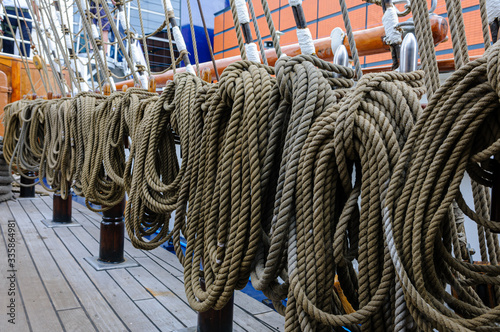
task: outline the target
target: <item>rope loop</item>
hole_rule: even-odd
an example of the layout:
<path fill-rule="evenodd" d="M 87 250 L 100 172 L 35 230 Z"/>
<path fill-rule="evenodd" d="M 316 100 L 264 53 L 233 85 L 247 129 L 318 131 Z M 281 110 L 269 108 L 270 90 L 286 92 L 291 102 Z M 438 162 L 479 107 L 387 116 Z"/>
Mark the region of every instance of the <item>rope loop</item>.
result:
<path fill-rule="evenodd" d="M 487 70 L 488 80 L 492 88 L 497 94 L 500 99 L 500 43 L 497 42 L 485 52 L 485 56 L 487 60 Z"/>

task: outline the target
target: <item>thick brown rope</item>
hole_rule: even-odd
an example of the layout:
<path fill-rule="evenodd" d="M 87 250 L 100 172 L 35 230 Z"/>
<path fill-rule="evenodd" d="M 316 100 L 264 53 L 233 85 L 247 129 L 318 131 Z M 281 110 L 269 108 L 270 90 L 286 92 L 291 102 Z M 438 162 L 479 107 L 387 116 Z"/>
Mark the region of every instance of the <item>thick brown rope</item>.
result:
<path fill-rule="evenodd" d="M 419 100 L 424 92 L 424 72 L 368 74 L 352 89 L 354 71 L 328 63 L 312 56 L 284 57 L 278 61 L 275 69 L 243 60 L 228 67 L 217 84 L 209 84 L 190 74 L 176 75 L 173 82 L 169 82 L 161 96 L 136 88 L 106 96 L 84 92 L 74 98 L 55 101 L 22 101 L 6 106 L 4 156 L 19 170 L 43 171 L 55 187 L 68 179 L 76 193 L 104 209 L 119 202 L 127 192 L 126 226 L 135 247 L 151 250 L 171 238 L 184 270 L 186 296 L 192 308 L 201 311 L 225 306 L 235 289 L 244 288 L 250 275 L 255 288 L 262 290 L 286 317 L 286 331 L 327 331 L 332 326 L 349 326 L 352 330 L 381 331 L 411 328 L 426 330 L 495 330 L 500 320 L 500 308 L 487 309 L 471 286 L 482 283 L 500 285 L 499 266 L 478 266 L 463 262 L 457 225 L 449 213 L 453 200 L 484 229 L 485 238 L 500 230 L 499 223 L 485 218 L 485 211 L 471 211 L 462 200 L 458 187 L 466 168 L 478 183 L 492 185 L 488 159 L 500 151 L 500 119 L 494 110 L 500 107 L 499 43 L 481 59 L 461 67 L 434 95 L 423 112 Z M 355 313 L 347 313 L 332 288 L 335 274 Z M 179 167 L 175 142 L 178 134 L 183 162 Z M 186 253 L 180 247 L 180 236 L 187 238 Z M 170 233 L 168 223 L 175 210 L 175 224 Z M 487 250 L 493 262 L 496 242 Z M 449 294 L 447 284 L 457 291 L 458 299 Z M 126 140 L 130 143 L 130 157 L 125 156 Z M 207 288 L 201 289 L 199 277 L 204 276 Z M 279 302 L 288 297 L 286 308 Z"/>

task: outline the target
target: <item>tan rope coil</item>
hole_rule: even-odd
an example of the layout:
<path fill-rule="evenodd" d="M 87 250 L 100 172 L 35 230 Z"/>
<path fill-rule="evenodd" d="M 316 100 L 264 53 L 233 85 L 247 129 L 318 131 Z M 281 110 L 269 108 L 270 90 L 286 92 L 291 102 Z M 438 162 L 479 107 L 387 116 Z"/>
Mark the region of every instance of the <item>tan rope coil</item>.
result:
<path fill-rule="evenodd" d="M 76 193 L 85 197 L 88 207 L 98 212 L 119 203 L 127 191 L 126 228 L 135 247 L 151 250 L 172 237 L 177 256 L 183 265 L 186 295 L 191 306 L 198 311 L 223 308 L 236 289 L 244 288 L 250 275 L 254 287 L 263 291 L 286 318 L 286 331 L 326 331 L 344 325 L 353 330 L 380 331 L 409 329 L 466 331 L 498 329 L 500 308 L 487 309 L 471 286 L 481 283 L 500 285 L 500 267 L 471 265 L 462 261 L 460 232 L 450 210 L 453 201 L 482 227 L 485 238 L 500 230 L 500 223 L 486 219 L 484 208 L 474 212 L 465 205 L 458 187 L 466 169 L 479 184 L 492 186 L 489 158 L 500 153 L 500 117 L 494 111 L 500 107 L 500 44 L 496 43 L 482 59 L 462 66 L 433 96 L 423 112 L 419 101 L 424 92 L 424 72 L 368 74 L 352 89 L 353 70 L 328 63 L 312 56 L 281 57 L 274 68 L 245 61 L 230 65 L 214 85 L 189 74 L 176 75 L 173 82 L 169 82 L 161 96 L 136 88 L 106 96 L 84 92 L 71 99 L 22 101 L 6 106 L 4 156 L 16 171 L 39 171 L 53 189 L 68 193 L 63 184 L 69 181 Z M 355 312 L 347 313 L 334 290 L 334 275 Z M 491 260 L 495 263 L 495 241 L 487 239 Z M 183 161 L 179 167 L 175 143 L 178 134 Z M 181 234 L 188 241 L 185 254 L 180 247 Z M 175 210 L 174 229 L 169 233 L 168 223 Z M 204 276 L 207 289 L 200 288 L 199 277 Z M 452 286 L 459 298 L 451 296 L 446 287 Z M 127 145 L 131 145 L 128 159 L 124 151 Z M 286 308 L 280 301 L 288 297 Z"/>
<path fill-rule="evenodd" d="M 500 267 L 473 265 L 452 256 L 449 234 L 455 223 L 448 218 L 448 209 L 453 200 L 457 200 L 461 209 L 478 224 L 497 233 L 500 229 L 498 222 L 488 220 L 470 210 L 465 204 L 459 192 L 459 185 L 467 169 L 472 178 L 479 183 L 491 185 L 491 174 L 487 167 L 489 158 L 499 153 L 499 123 L 498 114 L 500 86 L 498 82 L 500 44 L 497 43 L 480 59 L 465 65 L 455 72 L 436 93 L 414 127 L 403 149 L 388 188 L 384 206 L 384 231 L 398 278 L 403 286 L 406 303 L 418 327 L 424 330 L 433 329 L 458 331 L 479 330 L 498 330 L 500 308 L 487 309 L 468 286 L 480 283 L 499 284 Z M 461 296 L 457 300 L 445 291 L 445 284 L 451 284 Z"/>

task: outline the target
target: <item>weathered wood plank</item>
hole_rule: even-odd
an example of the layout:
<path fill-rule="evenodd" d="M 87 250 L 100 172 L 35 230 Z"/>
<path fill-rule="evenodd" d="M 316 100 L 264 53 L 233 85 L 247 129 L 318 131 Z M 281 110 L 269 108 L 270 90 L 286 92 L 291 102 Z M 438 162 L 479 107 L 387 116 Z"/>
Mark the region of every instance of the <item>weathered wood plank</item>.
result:
<path fill-rule="evenodd" d="M 63 276 L 57 264 L 43 242 L 33 223 L 38 223 L 44 218 L 34 205 L 32 200 L 19 201 L 19 204 L 9 204 L 12 213 L 15 214 L 27 244 L 39 273 L 53 303 L 56 310 L 70 309 L 80 307 L 79 302 Z"/>
<path fill-rule="evenodd" d="M 73 309 L 61 311 L 58 312 L 64 327 L 66 331 L 77 332 L 85 332 L 96 331 L 96 327 L 92 323 L 85 313 L 83 309 L 79 308 L 75 308 L 77 309 Z"/>
<path fill-rule="evenodd" d="M 49 249 L 78 298 L 89 317 L 100 331 L 123 331 L 127 330 L 122 322 L 111 307 L 106 301 L 98 290 L 82 269 L 79 263 L 75 261 L 73 256 L 52 229 L 48 229 L 41 224 L 35 224 L 43 240 Z"/>
<path fill-rule="evenodd" d="M 17 263 L 16 268 L 17 270 L 16 275 L 20 293 L 23 299 L 27 317 L 32 322 L 37 324 L 31 324 L 32 331 L 63 331 L 61 324 L 44 286 L 41 280 L 22 235 L 25 230 L 28 234 L 28 229 L 24 226 L 26 221 L 26 215 L 18 215 L 14 214 L 16 220 L 19 226 L 18 231 L 21 236 L 16 244 L 16 257 Z M 20 207 L 19 203 L 15 202 L 9 202 L 9 206 L 12 204 Z M 6 233 L 6 228 L 2 225 L 3 232 Z"/>
<path fill-rule="evenodd" d="M 59 228 L 54 231 L 65 244 L 87 275 L 100 291 L 104 297 L 128 328 L 132 331 L 155 331 L 159 330 L 152 323 L 110 276 L 106 271 L 97 271 L 84 260 L 85 257 L 89 257 L 91 254 L 75 236 L 72 232 L 78 232 L 77 226 L 72 229 L 66 228 Z"/>
<path fill-rule="evenodd" d="M 140 300 L 135 302 L 147 316 L 158 326 L 160 330 L 165 332 L 183 328 L 185 326 L 177 319 L 156 299 L 150 298 L 152 299 Z"/>
<path fill-rule="evenodd" d="M 241 309 L 239 306 L 234 305 L 233 310 L 233 326 L 236 325 L 240 326 L 243 330 L 248 331 L 261 331 L 263 332 L 276 331 L 269 328 L 262 324 L 259 320 L 255 319 L 255 317 Z"/>
<path fill-rule="evenodd" d="M 150 258 L 140 258 L 136 260 L 147 270 L 152 274 L 158 278 L 163 284 L 174 292 L 184 303 L 188 304 L 188 301 L 185 292 L 184 284 L 181 278 L 174 276 L 170 271 L 169 266 L 163 263 L 151 260 Z"/>
<path fill-rule="evenodd" d="M 156 265 L 148 259 L 140 258 L 138 259 L 143 267 L 137 267 L 128 269 L 133 276 L 170 312 L 185 326 L 194 326 L 197 321 L 197 314 L 187 303 L 183 298 L 185 299 L 184 289 L 180 293 L 177 286 L 174 285 L 175 290 L 170 287 L 165 285 L 166 282 L 169 286 L 173 277 L 168 275 L 166 272 L 156 269 L 152 271 L 143 264 L 150 261 L 152 263 L 147 265 Z"/>
<path fill-rule="evenodd" d="M 274 310 L 262 303 L 258 301 L 246 294 L 240 291 L 236 291 L 235 294 L 234 301 L 235 305 L 239 305 L 239 306 L 244 308 L 245 310 L 246 311 L 252 314 L 258 314 L 268 312 L 274 312 Z"/>
<path fill-rule="evenodd" d="M 254 316 L 254 317 L 268 324 L 269 324 L 270 328 L 272 328 L 276 331 L 284 331 L 285 318 L 274 311 L 269 312 L 255 315 Z"/>
<path fill-rule="evenodd" d="M 11 286 L 10 274 L 11 275 L 8 258 L 7 251 L 9 240 L 8 231 L 4 232 L 8 229 L 8 220 L 14 220 L 8 208 L 6 203 L 0 203 L 0 257 L 2 257 L 1 266 L 6 267 L 0 269 L 0 290 L 2 293 L 0 296 L 0 304 L 2 309 L 5 308 L 5 314 L 0 321 L 0 331 L 10 331 L 14 330 L 25 331 L 29 331 L 29 324 L 26 315 L 23 302 L 19 292 L 19 286 L 14 279 Z M 21 240 L 22 242 L 17 223 L 12 228 L 14 231 L 12 236 L 15 240 L 16 246 Z M 12 315 L 5 315 L 11 310 L 7 308 L 11 302 L 11 297 L 14 303 L 12 311 Z M 17 255 L 13 250 L 9 253 Z M 9 257 L 15 259 L 14 255 Z M 13 264 L 17 263 L 12 261 Z"/>
<path fill-rule="evenodd" d="M 152 299 L 151 294 L 125 269 L 114 269 L 108 271 L 109 275 L 114 279 L 127 294 L 132 300 L 136 301 L 141 300 Z"/>
<path fill-rule="evenodd" d="M 163 248 L 158 248 L 151 251 L 146 251 L 145 254 L 161 265 L 165 267 L 171 274 L 177 277 L 183 277 L 183 267 L 180 263 L 176 255 L 168 251 Z"/>

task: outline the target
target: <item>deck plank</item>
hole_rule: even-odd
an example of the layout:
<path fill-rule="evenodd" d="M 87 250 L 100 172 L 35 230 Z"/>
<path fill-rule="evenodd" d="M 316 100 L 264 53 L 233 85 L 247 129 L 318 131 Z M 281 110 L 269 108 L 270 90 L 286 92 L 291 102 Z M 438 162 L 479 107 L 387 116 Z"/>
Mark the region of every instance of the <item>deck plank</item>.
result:
<path fill-rule="evenodd" d="M 151 251 L 146 251 L 145 254 L 150 258 L 161 265 L 166 269 L 173 275 L 178 278 L 183 278 L 183 267 L 180 263 L 176 255 L 168 251 L 163 248 L 158 248 Z"/>
<path fill-rule="evenodd" d="M 113 309 L 88 277 L 61 240 L 55 233 L 53 229 L 49 229 L 41 224 L 35 224 L 43 240 L 49 249 L 78 298 L 88 315 L 99 331 L 126 331 L 127 329 Z"/>
<path fill-rule="evenodd" d="M 156 299 L 150 298 L 152 299 L 140 300 L 136 301 L 136 303 L 147 316 L 159 327 L 161 331 L 168 332 L 177 329 L 183 329 L 184 325 Z"/>
<path fill-rule="evenodd" d="M 107 301 L 110 304 L 126 326 L 132 331 L 156 331 L 158 330 L 144 314 L 110 276 L 107 271 L 97 271 L 84 260 L 85 256 L 90 258 L 91 254 L 83 245 L 73 232 L 80 232 L 76 226 L 72 229 L 66 228 L 59 228 L 55 229 L 56 233 L 65 244 L 87 275 L 96 286 Z"/>
<path fill-rule="evenodd" d="M 126 234 L 125 253 L 134 258 L 141 266 L 126 269 L 95 271 L 83 258 L 98 254 L 101 216 L 95 213 L 78 203 L 73 202 L 73 216 L 83 227 L 61 228 L 50 229 L 38 222 L 39 219 L 52 217 L 52 198 L 47 196 L 34 200 L 29 200 L 18 203 L 13 208 L 15 213 L 24 214 L 25 226 L 33 229 L 25 234 L 30 241 L 30 251 L 38 251 L 33 257 L 37 266 L 48 262 L 49 266 L 61 272 L 59 278 L 64 279 L 73 297 L 75 307 L 55 311 L 59 316 L 59 322 L 66 331 L 80 330 L 85 331 L 166 331 L 179 330 L 186 327 L 195 327 L 197 323 L 197 313 L 189 306 L 185 293 L 183 279 L 183 268 L 174 254 L 162 248 L 149 251 L 134 249 Z M 233 330 L 237 332 L 266 331 L 283 331 L 284 319 L 272 309 L 238 290 L 235 297 Z M 57 299 L 57 295 L 48 290 L 49 299 Z M 49 268 L 44 266 L 41 271 L 46 268 L 44 274 L 50 272 Z M 28 317 L 25 331 L 29 330 Z M 0 214 L 3 206 L 0 202 Z M 56 308 L 64 308 L 58 304 Z"/>
<path fill-rule="evenodd" d="M 27 225 L 30 221 L 24 212 L 17 214 L 12 212 L 19 227 L 18 229 L 20 237 L 16 245 L 17 259 L 17 278 L 20 294 L 23 299 L 27 317 L 31 323 L 31 331 L 63 331 L 63 329 L 56 312 L 33 261 L 23 235 L 25 232 L 28 237 L 30 230 Z M 8 206 L 16 205 L 22 210 L 18 202 L 10 202 Z M 3 232 L 7 230 L 4 227 Z"/>
<path fill-rule="evenodd" d="M 250 296 L 240 291 L 235 291 L 234 303 L 237 305 L 245 308 L 246 311 L 252 314 L 258 314 L 268 312 L 273 312 L 275 311 L 261 302 L 256 300 Z"/>
<path fill-rule="evenodd" d="M 141 265 L 141 267 L 128 268 L 130 272 L 159 302 L 181 322 L 184 327 L 195 326 L 197 321 L 197 314 L 180 296 L 185 296 L 183 291 L 181 294 L 170 287 L 166 286 L 163 282 L 164 281 L 169 285 L 173 277 L 163 272 L 161 273 L 157 273 L 159 270 L 152 271 L 147 267 L 156 263 L 152 262 L 152 264 L 143 264 L 149 261 L 148 259 L 140 258 L 138 260 Z"/>
<path fill-rule="evenodd" d="M 86 332 L 97 331 L 95 327 L 87 316 L 83 309 L 79 308 L 74 309 L 59 311 L 59 315 L 64 326 L 66 331 L 77 332 Z"/>
<path fill-rule="evenodd" d="M 0 296 L 0 302 L 1 308 L 7 308 L 12 298 L 14 299 L 15 307 L 15 312 L 13 317 L 5 316 L 0 319 L 0 331 L 10 331 L 14 330 L 21 331 L 28 331 L 30 329 L 22 299 L 19 293 L 19 284 L 15 284 L 13 288 L 9 290 L 10 286 L 10 281 L 8 278 L 10 274 L 8 266 L 7 246 L 8 236 L 6 231 L 8 228 L 8 220 L 14 220 L 6 204 L 5 203 L 0 205 L 0 257 L 2 257 L 0 273 L 0 291 L 2 292 Z M 22 239 L 17 225 L 14 226 L 16 243 L 20 243 Z M 9 324 L 9 319 L 14 319 L 12 320 Z"/>
<path fill-rule="evenodd" d="M 267 327 L 257 320 L 256 320 L 254 316 L 250 315 L 238 306 L 234 305 L 233 310 L 233 325 L 239 325 L 243 330 L 248 331 L 263 331 L 261 332 L 277 331 Z"/>
<path fill-rule="evenodd" d="M 23 234 L 38 270 L 56 310 L 62 310 L 76 308 L 80 307 L 78 300 L 64 278 L 62 273 L 45 245 L 43 241 L 36 241 L 41 237 L 32 223 L 39 223 L 43 217 L 38 211 L 31 200 L 19 201 L 19 204 L 9 204 L 10 209 L 17 217 L 22 216 L 22 218 L 18 218 L 18 222 L 22 228 Z"/>
<path fill-rule="evenodd" d="M 109 275 L 114 279 L 127 294 L 132 300 L 136 301 L 143 300 L 152 299 L 151 295 L 126 269 L 114 269 L 108 271 Z"/>
<path fill-rule="evenodd" d="M 258 314 L 254 316 L 255 318 L 264 322 L 277 331 L 284 331 L 285 318 L 282 316 L 273 311 L 270 312 Z"/>

